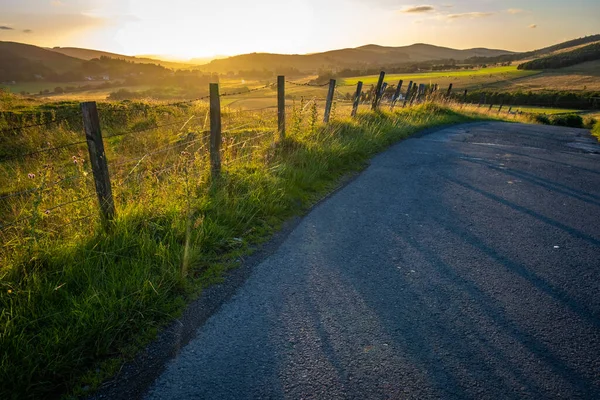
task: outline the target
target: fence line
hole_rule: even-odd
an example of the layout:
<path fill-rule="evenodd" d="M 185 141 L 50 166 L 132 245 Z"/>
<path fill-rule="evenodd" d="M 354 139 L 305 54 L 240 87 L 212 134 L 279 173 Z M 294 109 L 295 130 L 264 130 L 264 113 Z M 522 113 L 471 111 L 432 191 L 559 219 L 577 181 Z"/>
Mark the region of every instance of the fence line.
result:
<path fill-rule="evenodd" d="M 371 110 L 378 110 L 383 102 L 388 102 L 391 110 L 403 100 L 402 107 L 427 101 L 455 102 L 464 106 L 468 104 L 468 90 L 455 94 L 452 82 L 446 90 L 436 85 L 426 85 L 410 81 L 404 91 L 402 79 L 395 85 L 385 81 L 385 72 L 381 71 L 376 87 L 364 92 L 364 82 L 358 81 L 354 94 L 343 94 L 337 88 L 355 86 L 348 84 L 338 84 L 334 78 L 325 84 L 302 83 L 285 80 L 285 76 L 279 76 L 276 82 L 252 89 L 220 94 L 218 84 L 210 84 L 209 95 L 190 100 L 155 105 L 138 110 L 142 112 L 162 107 L 172 107 L 209 99 L 207 118 L 210 122 L 210 130 L 202 129 L 192 141 L 179 139 L 134 158 L 117 163 L 111 163 L 104 152 L 104 140 L 143 133 L 178 125 L 181 133 L 192 121 L 204 118 L 195 115 L 153 126 L 102 136 L 98 109 L 95 102 L 81 104 L 86 139 L 30 152 L 0 158 L 0 162 L 26 158 L 87 143 L 96 193 L 46 208 L 47 213 L 97 196 L 101 219 L 108 230 L 117 211 L 112 196 L 111 172 L 116 175 L 117 169 L 131 164 L 135 165 L 116 187 L 124 187 L 145 159 L 182 148 L 184 152 L 198 142 L 202 142 L 200 147 L 191 151 L 195 154 L 209 146 L 210 171 L 214 180 L 218 180 L 221 173 L 222 163 L 226 166 L 237 160 L 252 157 L 253 152 L 223 160 L 229 151 L 231 156 L 239 154 L 238 149 L 253 149 L 257 146 L 247 144 L 272 135 L 284 139 L 286 132 L 286 110 L 292 106 L 286 103 L 285 85 L 328 89 L 326 98 L 322 99 L 315 96 L 300 107 L 301 114 L 311 107 L 316 107 L 319 101 L 324 101 L 323 123 L 330 123 L 334 101 L 348 101 L 352 106 L 351 117 L 356 117 L 361 104 L 370 103 Z M 266 131 L 228 145 L 222 145 L 223 140 L 233 136 L 222 135 L 243 130 L 251 126 L 253 122 L 222 129 L 221 97 L 240 96 L 277 87 L 276 105 L 246 110 L 235 110 L 237 114 L 248 114 L 271 109 L 277 109 L 277 122 L 276 129 Z M 2 195 L 0 201 L 42 192 L 50 192 L 64 182 L 76 182 L 84 177 L 80 174 L 75 174 L 55 181 L 46 186 L 28 189 Z M 496 107 L 499 114 L 508 106 L 508 114 L 517 114 L 519 110 L 515 111 L 501 100 L 499 106 L 482 94 L 477 108 L 489 104 L 488 113 Z M 1 132 L 48 126 L 70 120 L 62 118 L 44 123 L 3 128 Z M 152 173 L 157 176 L 195 161 L 190 159 L 182 163 L 176 160 L 162 165 L 166 167 Z M 101 116 L 117 112 L 131 113 L 132 109 L 101 109 Z M 0 224 L 0 231 L 31 218 L 17 218 L 8 224 Z M 90 218 L 97 214 L 91 214 L 80 219 Z"/>

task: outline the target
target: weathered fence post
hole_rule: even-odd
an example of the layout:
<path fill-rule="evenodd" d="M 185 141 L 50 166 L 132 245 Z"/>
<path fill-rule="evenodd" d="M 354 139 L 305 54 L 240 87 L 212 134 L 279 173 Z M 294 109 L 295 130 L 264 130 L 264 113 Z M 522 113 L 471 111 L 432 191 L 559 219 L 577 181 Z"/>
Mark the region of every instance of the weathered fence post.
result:
<path fill-rule="evenodd" d="M 377 110 L 382 93 L 381 93 L 384 81 L 385 76 L 385 72 L 381 71 L 376 89 L 375 98 L 373 99 L 372 108 L 373 111 Z"/>
<path fill-rule="evenodd" d="M 221 111 L 220 104 L 219 85 L 216 83 L 210 83 L 210 149 L 211 171 L 213 178 L 218 178 L 221 170 L 221 157 L 220 153 L 221 139 Z"/>
<path fill-rule="evenodd" d="M 446 94 L 446 101 L 449 101 L 450 99 L 450 95 L 451 97 L 453 87 L 453 83 L 450 83 Z"/>
<path fill-rule="evenodd" d="M 485 105 L 485 94 L 481 93 L 483 94 L 480 94 L 480 98 L 478 106 L 478 108 L 482 106 L 484 103 Z"/>
<path fill-rule="evenodd" d="M 423 101 L 423 97 L 425 97 L 426 87 L 426 85 L 424 84 L 419 84 L 418 91 L 418 99 L 417 97 L 418 102 Z"/>
<path fill-rule="evenodd" d="M 401 89 L 403 84 L 403 80 L 400 80 L 397 87 L 393 97 L 390 109 L 393 110 L 394 107 L 401 93 Z"/>
<path fill-rule="evenodd" d="M 108 164 L 104 148 L 96 102 L 85 102 L 80 104 L 87 143 L 93 175 L 101 212 L 103 225 L 106 227 L 108 222 L 114 219 L 115 213 L 115 207 L 112 192 L 108 168 Z"/>
<path fill-rule="evenodd" d="M 507 114 L 510 114 L 512 110 L 512 106 L 508 109 Z"/>
<path fill-rule="evenodd" d="M 413 85 L 413 87 L 410 102 L 411 107 L 418 95 L 419 87 L 417 83 L 415 82 Z"/>
<path fill-rule="evenodd" d="M 464 90 L 463 99 L 463 104 L 466 104 L 467 102 L 467 98 L 468 90 L 466 89 Z"/>
<path fill-rule="evenodd" d="M 364 82 L 360 81 L 357 84 L 357 88 L 354 99 L 353 108 L 351 114 L 352 118 L 356 116 L 362 92 L 363 83 Z"/>
<path fill-rule="evenodd" d="M 330 79 L 329 88 L 326 103 L 324 117 L 324 123 L 328 123 L 330 118 L 330 114 L 333 102 L 334 92 L 335 94 L 336 80 L 334 79 Z"/>
<path fill-rule="evenodd" d="M 413 81 L 410 81 L 408 86 L 407 89 L 405 98 L 403 104 L 403 108 L 404 108 L 409 100 L 409 98 L 413 85 Z"/>
<path fill-rule="evenodd" d="M 497 113 L 499 114 L 501 111 L 504 105 L 504 100 L 502 100 Z"/>
<path fill-rule="evenodd" d="M 490 104 L 488 111 L 489 112 L 491 112 L 492 109 L 494 104 L 493 105 L 493 100 Z"/>
<path fill-rule="evenodd" d="M 285 109 L 285 76 L 278 76 L 277 81 L 278 106 L 278 129 L 280 140 L 283 140 L 285 137 L 286 121 L 285 120 L 286 116 Z"/>

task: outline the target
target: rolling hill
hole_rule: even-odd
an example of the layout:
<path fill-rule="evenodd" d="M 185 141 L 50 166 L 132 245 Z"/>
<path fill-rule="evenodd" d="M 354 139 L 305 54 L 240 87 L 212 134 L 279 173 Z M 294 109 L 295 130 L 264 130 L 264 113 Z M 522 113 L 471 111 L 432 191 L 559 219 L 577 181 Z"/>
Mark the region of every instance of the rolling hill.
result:
<path fill-rule="evenodd" d="M 53 48 L 47 48 L 47 50 L 83 60 L 89 60 L 102 57 L 125 60 L 131 62 L 145 64 L 157 64 L 166 67 L 166 68 L 179 69 L 189 68 L 194 66 L 194 64 L 189 64 L 144 57 L 136 57 L 123 55 L 119 54 L 96 50 L 70 47 L 55 47 Z"/>
<path fill-rule="evenodd" d="M 4 62 L 17 62 L 22 65 L 28 65 L 35 69 L 42 71 L 52 70 L 58 73 L 66 72 L 81 66 L 82 60 L 72 57 L 47 50 L 36 46 L 13 42 L 0 41 L 0 59 Z M 0 66 L 0 71 L 5 70 L 6 65 Z M 0 74 L 0 80 L 4 79 Z"/>
<path fill-rule="evenodd" d="M 247 54 L 215 60 L 199 68 L 206 71 L 225 73 L 229 71 L 252 70 L 279 70 L 294 69 L 304 72 L 315 72 L 320 69 L 336 69 L 370 67 L 416 62 L 423 62 L 446 59 L 462 60 L 472 57 L 487 57 L 512 54 L 510 51 L 478 48 L 474 49 L 460 50 L 424 44 L 415 44 L 410 46 L 396 47 L 389 47 L 374 45 L 368 45 L 356 48 L 351 48 L 304 55 L 293 55 L 262 53 Z"/>
<path fill-rule="evenodd" d="M 529 61 L 518 66 L 519 69 L 530 70 L 538 70 L 555 69 L 567 67 L 590 61 L 600 60 L 600 41 L 592 44 L 581 46 L 569 51 L 558 51 L 550 55 Z"/>

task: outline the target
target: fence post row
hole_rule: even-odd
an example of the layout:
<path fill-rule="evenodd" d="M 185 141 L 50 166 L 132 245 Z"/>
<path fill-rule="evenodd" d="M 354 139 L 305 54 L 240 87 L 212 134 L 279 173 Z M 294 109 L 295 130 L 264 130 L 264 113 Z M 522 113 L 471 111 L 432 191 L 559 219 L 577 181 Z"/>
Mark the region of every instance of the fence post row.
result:
<path fill-rule="evenodd" d="M 221 157 L 220 153 L 221 139 L 221 111 L 220 106 L 219 85 L 216 83 L 210 83 L 210 150 L 211 172 L 213 178 L 218 178 L 221 170 Z"/>
<path fill-rule="evenodd" d="M 278 76 L 277 81 L 278 105 L 278 129 L 280 138 L 282 141 L 285 137 L 285 131 L 286 127 L 285 118 L 286 117 L 285 112 L 285 76 Z"/>
<path fill-rule="evenodd" d="M 383 85 L 385 76 L 385 72 L 381 71 L 376 89 L 375 96 L 374 100 L 373 98 L 372 109 L 373 111 L 377 110 L 379 103 L 380 98 L 382 93 L 381 92 Z"/>
<path fill-rule="evenodd" d="M 95 185 L 100 207 L 103 225 L 107 228 L 108 222 L 113 220 L 115 215 L 115 207 L 112 192 L 106 156 L 104 148 L 100 125 L 96 102 L 85 102 L 80 104 L 82 114 L 85 133 Z"/>
<path fill-rule="evenodd" d="M 362 92 L 363 83 L 364 82 L 360 81 L 357 84 L 357 89 L 354 98 L 353 108 L 351 113 L 351 117 L 355 117 L 356 116 Z"/>
<path fill-rule="evenodd" d="M 410 95 L 413 85 L 413 81 L 409 81 L 409 85 L 408 85 L 405 97 L 403 104 L 403 108 L 407 106 L 406 105 L 409 100 Z"/>
<path fill-rule="evenodd" d="M 327 97 L 325 110 L 324 117 L 324 123 L 328 123 L 330 118 L 330 114 L 332 106 L 333 100 L 336 84 L 336 80 L 334 79 L 330 79 L 329 88 Z"/>

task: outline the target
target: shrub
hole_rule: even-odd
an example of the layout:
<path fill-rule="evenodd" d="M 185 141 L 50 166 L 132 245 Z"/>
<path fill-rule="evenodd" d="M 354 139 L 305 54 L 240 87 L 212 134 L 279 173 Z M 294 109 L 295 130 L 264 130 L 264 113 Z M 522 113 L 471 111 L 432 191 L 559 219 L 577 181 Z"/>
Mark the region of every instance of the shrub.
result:
<path fill-rule="evenodd" d="M 555 115 L 551 117 L 550 121 L 552 125 L 569 127 L 580 128 L 584 128 L 583 119 L 580 115 L 574 114 L 563 114 L 561 115 Z"/>

